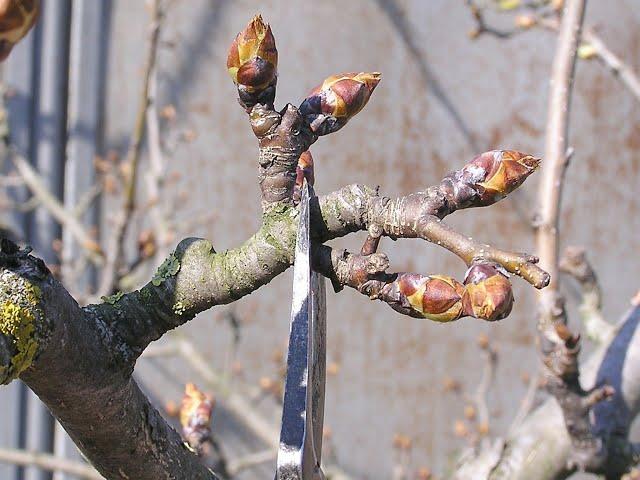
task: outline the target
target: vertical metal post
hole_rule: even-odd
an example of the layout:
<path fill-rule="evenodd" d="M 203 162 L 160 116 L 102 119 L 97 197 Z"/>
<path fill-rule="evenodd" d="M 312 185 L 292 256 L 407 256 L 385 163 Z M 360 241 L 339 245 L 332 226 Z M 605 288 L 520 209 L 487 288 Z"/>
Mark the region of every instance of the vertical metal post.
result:
<path fill-rule="evenodd" d="M 98 153 L 101 145 L 101 127 L 105 73 L 106 36 L 108 29 L 110 8 L 108 1 L 84 0 L 74 0 L 72 7 L 72 17 L 70 37 L 69 74 L 69 99 L 67 117 L 67 158 L 64 179 L 64 204 L 71 210 L 94 185 L 96 181 L 94 158 Z M 96 273 L 94 268 L 89 267 L 71 277 L 72 259 L 77 258 L 78 244 L 67 231 L 63 231 L 63 277 L 73 282 L 75 291 L 85 295 L 93 293 L 96 281 Z M 57 457 L 81 459 L 78 450 L 61 426 L 56 422 L 54 449 Z M 88 209 L 82 220 L 85 225 L 97 227 L 98 223 L 98 209 L 94 206 Z M 70 480 L 74 478 L 66 474 L 56 473 L 53 480 Z"/>
<path fill-rule="evenodd" d="M 94 159 L 100 149 L 101 139 L 101 125 L 105 76 L 105 39 L 108 28 L 108 2 L 91 0 L 74 0 L 72 10 L 71 43 L 69 74 L 69 91 L 67 149 L 67 158 L 64 187 L 64 201 L 66 206 L 71 209 L 78 204 L 85 194 L 95 186 L 96 178 Z M 78 277 L 74 279 L 74 290 L 87 295 L 95 284 L 95 269 L 88 268 Z M 77 256 L 78 244 L 69 232 L 63 232 L 64 247 L 63 256 L 65 263 Z M 94 206 L 88 209 L 82 220 L 85 225 L 98 226 L 98 209 Z"/>
<path fill-rule="evenodd" d="M 6 101 L 6 106 L 9 116 L 10 140 L 13 146 L 27 158 L 31 159 L 33 154 L 32 141 L 32 128 L 35 104 L 34 96 L 36 69 L 35 55 L 40 29 L 36 27 L 31 33 L 16 46 L 5 64 L 3 79 L 9 94 Z M 5 431 L 7 445 L 13 448 L 24 448 L 26 439 L 25 425 L 27 415 L 26 400 L 29 391 L 26 386 L 18 382 L 14 382 L 10 385 L 0 390 L 0 409 L 3 413 L 3 427 L 7 427 Z M 24 241 L 29 237 L 29 213 L 12 210 L 8 225 L 18 241 Z M 23 469 L 4 464 L 0 469 L 0 478 L 11 480 L 22 479 Z M 12 200 L 19 204 L 24 203 L 28 197 L 26 187 L 11 189 Z"/>
<path fill-rule="evenodd" d="M 49 190 L 55 195 L 62 199 L 64 178 L 68 79 L 69 35 L 71 12 L 71 0 L 44 0 L 41 20 L 41 42 L 39 50 L 39 62 L 40 69 L 37 87 L 38 96 L 34 128 L 35 164 Z M 40 451 L 52 451 L 53 443 L 53 418 L 35 395 L 29 392 L 27 403 L 26 447 L 31 450 Z M 31 221 L 30 242 L 37 254 L 50 265 L 59 264 L 54 247 L 54 241 L 61 238 L 61 230 L 59 226 L 46 210 L 40 207 L 36 210 Z M 52 477 L 50 473 L 31 467 L 25 470 L 25 480 L 48 480 Z"/>

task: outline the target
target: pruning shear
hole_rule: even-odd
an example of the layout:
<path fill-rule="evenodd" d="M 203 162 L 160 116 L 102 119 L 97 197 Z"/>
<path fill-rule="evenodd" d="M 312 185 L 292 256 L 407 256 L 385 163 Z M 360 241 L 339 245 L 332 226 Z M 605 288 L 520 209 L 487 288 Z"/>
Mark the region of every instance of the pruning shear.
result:
<path fill-rule="evenodd" d="M 287 367 L 279 448 L 277 456 L 276 480 L 325 480 L 321 468 L 322 435 L 324 414 L 326 355 L 326 302 L 324 278 L 311 269 L 310 214 L 310 200 L 316 196 L 313 190 L 305 178 L 302 186 L 300 206 L 300 215 L 295 252 L 292 309 L 287 361 Z"/>

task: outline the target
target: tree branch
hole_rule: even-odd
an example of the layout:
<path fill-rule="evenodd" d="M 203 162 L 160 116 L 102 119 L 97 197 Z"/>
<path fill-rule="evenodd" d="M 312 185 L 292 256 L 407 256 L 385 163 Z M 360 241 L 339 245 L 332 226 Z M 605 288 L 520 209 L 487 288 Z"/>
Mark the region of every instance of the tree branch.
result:
<path fill-rule="evenodd" d="M 146 126 L 147 111 L 149 104 L 149 90 L 150 80 L 156 61 L 160 35 L 160 31 L 163 14 L 160 8 L 160 0 L 152 0 L 151 5 L 151 21 L 149 35 L 149 44 L 143 74 L 143 84 L 130 145 L 126 159 L 126 173 L 124 189 L 124 199 L 121 210 L 115 220 L 106 250 L 108 254 L 107 260 L 101 275 L 101 281 L 98 289 L 99 295 L 108 295 L 115 291 L 118 281 L 118 271 L 121 265 L 125 237 L 134 211 L 137 181 L 137 173 L 141 154 L 142 142 Z"/>
<path fill-rule="evenodd" d="M 56 221 L 69 230 L 76 239 L 81 247 L 85 250 L 88 258 L 97 265 L 101 265 L 104 261 L 104 256 L 98 243 L 86 230 L 75 215 L 67 210 L 49 191 L 42 182 L 39 175 L 33 167 L 21 156 L 11 151 L 10 155 L 13 163 L 24 182 L 34 196 L 44 208 L 46 208 Z"/>
<path fill-rule="evenodd" d="M 21 466 L 34 466 L 48 471 L 64 473 L 72 475 L 81 479 L 92 480 L 104 480 L 104 477 L 98 473 L 95 469 L 88 465 L 75 461 L 71 461 L 53 456 L 45 453 L 0 448 L 0 463 L 8 463 Z"/>
<path fill-rule="evenodd" d="M 211 474 L 184 447 L 178 435 L 167 426 L 130 378 L 135 361 L 150 342 L 212 306 L 231 302 L 257 289 L 288 268 L 292 264 L 297 222 L 297 209 L 292 205 L 280 202 L 265 212 L 261 229 L 241 247 L 217 254 L 207 240 L 185 239 L 157 271 L 152 281 L 138 291 L 106 298 L 105 303 L 80 309 L 67 293 L 44 269 L 36 285 L 46 298 L 42 303 L 42 314 L 33 315 L 45 341 L 37 342 L 36 350 L 25 349 L 33 358 L 14 366 L 16 354 L 24 350 L 24 342 L 19 339 L 7 346 L 7 340 L 15 337 L 7 331 L 0 334 L 5 383 L 19 375 L 44 401 L 97 469 L 109 478 L 120 468 L 133 478 L 158 478 L 163 471 L 192 471 L 190 478 L 211 478 Z M 378 195 L 375 189 L 354 185 L 319 199 L 314 209 L 314 241 L 323 241 L 367 228 L 372 223 L 383 225 L 387 235 L 417 237 L 423 216 L 437 213 L 441 216 L 456 209 L 484 203 L 483 191 L 459 171 L 459 175 L 448 176 L 440 185 L 423 192 L 392 200 Z M 6 244 L 4 272 L 16 272 L 10 278 L 5 274 L 2 292 L 34 270 L 44 267 L 35 259 Z M 472 241 L 465 239 L 462 251 L 467 252 L 477 247 Z M 133 453 L 140 454 L 142 448 L 144 461 L 130 457 Z M 433 233 L 425 232 L 423 237 L 437 241 Z M 536 264 L 526 263 L 525 268 L 538 271 Z M 501 155 L 492 152 L 490 157 L 503 159 Z M 96 418 L 87 424 L 86 418 Z M 381 295 L 394 296 L 381 291 Z"/>
<path fill-rule="evenodd" d="M 215 475 L 206 468 L 152 406 L 131 377 L 136 361 L 149 343 L 215 305 L 226 304 L 252 292 L 286 270 L 293 262 L 299 212 L 294 203 L 293 195 L 299 158 L 319 136 L 336 132 L 363 108 L 381 77 L 376 73 L 339 74 L 328 78 L 305 99 L 299 109 L 289 104 L 278 112 L 274 110 L 277 52 L 270 28 L 257 16 L 233 43 L 227 63 L 259 144 L 259 176 L 262 195 L 263 215 L 261 228 L 242 246 L 218 254 L 208 240 L 190 238 L 183 240 L 161 265 L 150 282 L 138 291 L 104 297 L 104 303 L 81 308 L 51 275 L 42 262 L 8 242 L 0 244 L 0 299 L 5 301 L 0 318 L 0 384 L 19 377 L 42 399 L 97 470 L 108 478 L 134 478 L 140 480 L 163 478 L 215 479 Z M 506 252 L 471 240 L 441 223 L 442 219 L 459 209 L 492 205 L 517 188 L 538 167 L 538 159 L 513 151 L 488 151 L 444 178 L 438 185 L 396 199 L 380 196 L 375 189 L 353 184 L 312 203 L 312 239 L 325 262 L 321 264 L 336 286 L 346 285 L 386 302 L 403 314 L 448 321 L 467 315 L 494 321 L 508 315 L 513 299 L 507 271 L 521 276 L 539 289 L 545 286 L 550 278 L 531 255 Z M 382 255 L 337 255 L 322 242 L 362 230 L 394 238 L 419 238 L 437 243 L 456 254 L 470 267 L 463 285 L 448 277 L 411 274 L 386 274 Z M 159 13 L 156 0 L 143 93 L 131 147 L 123 219 L 114 236 L 103 284 L 112 288 L 134 199 L 135 177 L 148 101 L 148 82 L 157 50 Z"/>
<path fill-rule="evenodd" d="M 570 275 L 579 283 L 581 291 L 581 303 L 579 309 L 587 336 L 592 340 L 599 343 L 608 341 L 615 333 L 615 327 L 604 319 L 602 311 L 602 293 L 595 272 L 587 259 L 584 249 L 579 247 L 567 247 L 560 261 L 559 267 L 561 271 Z"/>
<path fill-rule="evenodd" d="M 539 191 L 539 214 L 537 219 L 536 244 L 543 268 L 551 275 L 551 281 L 548 288 L 539 293 L 540 314 L 539 319 L 540 329 L 544 332 L 556 318 L 563 315 L 558 310 L 558 262 L 559 250 L 558 233 L 562 191 L 568 160 L 567 156 L 568 146 L 570 101 L 575 68 L 576 57 L 586 0 L 568 0 L 565 5 L 551 76 L 546 134 L 545 159 Z"/>
<path fill-rule="evenodd" d="M 614 338 L 600 346 L 581 367 L 582 384 L 591 387 L 609 383 L 615 392 L 608 400 L 597 404 L 592 410 L 592 430 L 602 441 L 607 458 L 600 473 L 607 473 L 610 478 L 618 478 L 633 462 L 637 462 L 637 449 L 627 439 L 629 427 L 640 410 L 640 364 L 637 360 L 640 355 L 640 305 L 635 305 L 624 317 Z M 460 466 L 454 478 L 462 480 L 467 472 L 485 472 L 477 479 L 488 480 L 555 480 L 567 478 L 575 471 L 569 467 L 570 459 L 575 459 L 572 439 L 565 426 L 563 411 L 555 398 L 550 398 L 528 415 L 521 424 L 512 431 L 505 440 L 497 440 L 494 445 L 502 445 L 497 452 L 495 448 L 483 450 Z"/>

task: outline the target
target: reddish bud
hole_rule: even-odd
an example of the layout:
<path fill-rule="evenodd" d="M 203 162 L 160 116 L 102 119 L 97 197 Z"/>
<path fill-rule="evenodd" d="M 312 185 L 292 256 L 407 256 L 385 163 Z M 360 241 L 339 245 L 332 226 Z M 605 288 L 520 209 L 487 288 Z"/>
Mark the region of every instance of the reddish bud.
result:
<path fill-rule="evenodd" d="M 275 86 L 277 79 L 277 71 L 278 55 L 273 34 L 269 25 L 263 22 L 262 17 L 258 15 L 252 19 L 242 32 L 238 33 L 229 50 L 227 61 L 227 68 L 232 79 L 238 87 L 241 101 L 248 110 L 257 103 L 272 103 L 275 95 Z"/>
<path fill-rule="evenodd" d="M 343 126 L 365 106 L 381 78 L 381 74 L 376 72 L 371 73 L 361 72 L 359 73 L 346 73 L 330 76 L 320 85 L 311 91 L 300 107 L 301 113 L 305 116 L 316 134 L 323 135 L 337 131 Z"/>
<path fill-rule="evenodd" d="M 540 159 L 515 151 L 494 150 L 479 155 L 461 169 L 451 173 L 444 179 L 443 184 L 449 190 L 447 194 L 456 205 L 456 208 L 476 207 L 490 205 L 498 201 L 520 186 L 529 175 L 534 172 L 540 163 Z"/>
<path fill-rule="evenodd" d="M 309 185 L 313 186 L 315 181 L 314 172 L 314 165 L 313 158 L 309 150 L 307 150 L 300 155 L 296 169 L 296 179 L 293 196 L 295 202 L 299 202 L 301 195 L 301 189 L 303 184 L 303 180 L 306 178 Z"/>
<path fill-rule="evenodd" d="M 448 322 L 458 319 L 462 314 L 462 305 L 460 301 L 464 292 L 464 286 L 450 277 L 440 276 L 424 276 L 416 274 L 403 274 L 397 279 L 400 292 L 406 297 L 413 310 L 422 317 L 441 322 Z"/>
<path fill-rule="evenodd" d="M 0 61 L 4 61 L 8 57 L 14 45 L 25 36 L 35 23 L 39 12 L 39 8 L 40 4 L 39 0 L 0 0 Z"/>
<path fill-rule="evenodd" d="M 511 311 L 514 300 L 511 285 L 508 279 L 495 265 L 487 263 L 479 263 L 472 266 L 467 273 L 465 281 L 465 292 L 463 300 L 464 314 L 491 321 L 499 320 L 508 316 Z"/>
<path fill-rule="evenodd" d="M 503 198 L 521 185 L 529 175 L 535 171 L 539 165 L 541 159 L 516 151 L 496 150 L 481 154 L 464 167 L 462 171 L 468 174 L 473 183 L 479 188 L 480 206 L 490 205 Z"/>

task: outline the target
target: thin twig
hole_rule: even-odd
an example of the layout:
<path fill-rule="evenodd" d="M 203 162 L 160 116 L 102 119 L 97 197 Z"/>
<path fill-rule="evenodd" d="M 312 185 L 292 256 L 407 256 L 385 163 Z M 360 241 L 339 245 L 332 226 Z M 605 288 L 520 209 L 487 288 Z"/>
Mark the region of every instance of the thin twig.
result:
<path fill-rule="evenodd" d="M 507 437 L 510 438 L 516 431 L 533 408 L 537 394 L 540 388 L 541 377 L 540 372 L 536 372 L 529 380 L 526 393 L 522 399 L 518 410 L 509 428 Z"/>
<path fill-rule="evenodd" d="M 244 471 L 261 465 L 265 463 L 271 462 L 276 459 L 277 452 L 272 449 L 266 450 L 248 454 L 233 461 L 229 462 L 227 469 L 228 473 L 233 477 Z"/>
<path fill-rule="evenodd" d="M 583 41 L 591 47 L 593 57 L 600 61 L 614 76 L 618 78 L 635 98 L 640 102 L 640 79 L 630 65 L 612 51 L 602 39 L 598 36 L 593 27 L 588 26 L 583 29 L 582 36 Z M 547 30 L 558 32 L 561 24 L 555 11 L 547 11 L 539 12 L 540 8 L 535 9 L 526 15 L 527 26 L 507 31 L 498 30 L 488 24 L 485 20 L 481 9 L 471 0 L 466 1 L 476 25 L 470 34 L 474 39 L 482 34 L 489 34 L 499 38 L 505 39 L 525 32 L 533 26 L 539 26 Z"/>
<path fill-rule="evenodd" d="M 52 216 L 73 235 L 86 252 L 90 260 L 97 265 L 102 265 L 104 258 L 102 252 L 98 243 L 88 233 L 75 215 L 68 211 L 49 191 L 42 181 L 37 171 L 20 155 L 12 153 L 11 158 L 17 170 L 32 193 L 43 207 L 47 209 Z"/>
<path fill-rule="evenodd" d="M 126 165 L 127 169 L 124 190 L 124 199 L 121 210 L 114 223 L 112 235 L 108 243 L 108 256 L 102 276 L 99 288 L 99 295 L 108 295 L 117 287 L 118 279 L 118 272 L 123 255 L 125 237 L 130 224 L 135 205 L 137 174 L 141 155 L 142 141 L 146 126 L 147 111 L 149 103 L 149 92 L 150 78 L 156 62 L 162 17 L 160 6 L 160 0 L 153 0 L 152 5 L 151 21 L 149 37 L 149 46 L 145 63 L 142 88 L 129 150 L 127 154 Z"/>
<path fill-rule="evenodd" d="M 164 162 L 157 102 L 157 68 L 154 68 L 151 75 L 149 93 L 149 105 L 147 111 L 147 136 L 149 148 L 149 168 L 146 177 L 148 195 L 152 204 L 149 213 L 153 223 L 153 227 L 158 247 L 153 258 L 157 259 L 165 256 L 168 232 L 168 219 L 161 199 L 161 195 L 164 185 Z"/>
<path fill-rule="evenodd" d="M 73 211 L 73 213 L 77 218 L 81 218 L 96 200 L 104 190 L 101 184 L 95 184 L 90 188 L 83 193 Z"/>
<path fill-rule="evenodd" d="M 487 395 L 495 377 L 495 371 L 498 359 L 497 352 L 489 343 L 486 347 L 482 347 L 484 357 L 484 366 L 481 380 L 473 397 L 478 413 L 478 423 L 481 434 L 485 434 L 489 432 L 490 417 L 487 399 Z"/>
<path fill-rule="evenodd" d="M 640 101 L 640 79 L 634 70 L 609 48 L 606 44 L 597 34 L 594 28 L 589 26 L 584 28 L 582 35 L 582 40 L 592 48 L 593 56 L 603 64 L 614 76 L 618 78 L 621 82 L 638 101 Z M 536 20 L 539 25 L 549 30 L 557 32 L 559 30 L 560 24 L 557 19 L 549 18 L 540 18 Z"/>
<path fill-rule="evenodd" d="M 544 161 L 542 168 L 542 175 L 539 191 L 539 212 L 536 222 L 536 235 L 537 251 L 540 258 L 540 265 L 550 274 L 551 280 L 547 288 L 539 292 L 540 308 L 539 324 L 544 328 L 563 313 L 557 311 L 559 302 L 558 281 L 559 244 L 558 235 L 562 191 L 568 160 L 569 110 L 581 27 L 583 21 L 586 0 L 568 0 L 563 14 L 551 76 Z"/>
<path fill-rule="evenodd" d="M 82 479 L 91 480 L 104 480 L 103 476 L 98 473 L 94 468 L 89 465 L 56 457 L 49 454 L 19 450 L 0 448 L 0 463 L 6 463 L 21 466 L 35 466 L 45 470 L 64 473 L 72 475 Z"/>
<path fill-rule="evenodd" d="M 613 73 L 634 96 L 640 102 L 640 80 L 632 68 L 613 52 L 608 47 L 595 32 L 592 28 L 588 28 L 584 31 L 583 40 L 592 46 L 598 59 Z"/>
<path fill-rule="evenodd" d="M 579 283 L 581 291 L 581 303 L 579 309 L 587 336 L 593 341 L 600 343 L 606 343 L 612 338 L 616 331 L 615 326 L 605 320 L 602 311 L 602 293 L 595 272 L 587 259 L 584 249 L 579 247 L 567 247 L 560 261 L 560 270 L 570 275 Z"/>

